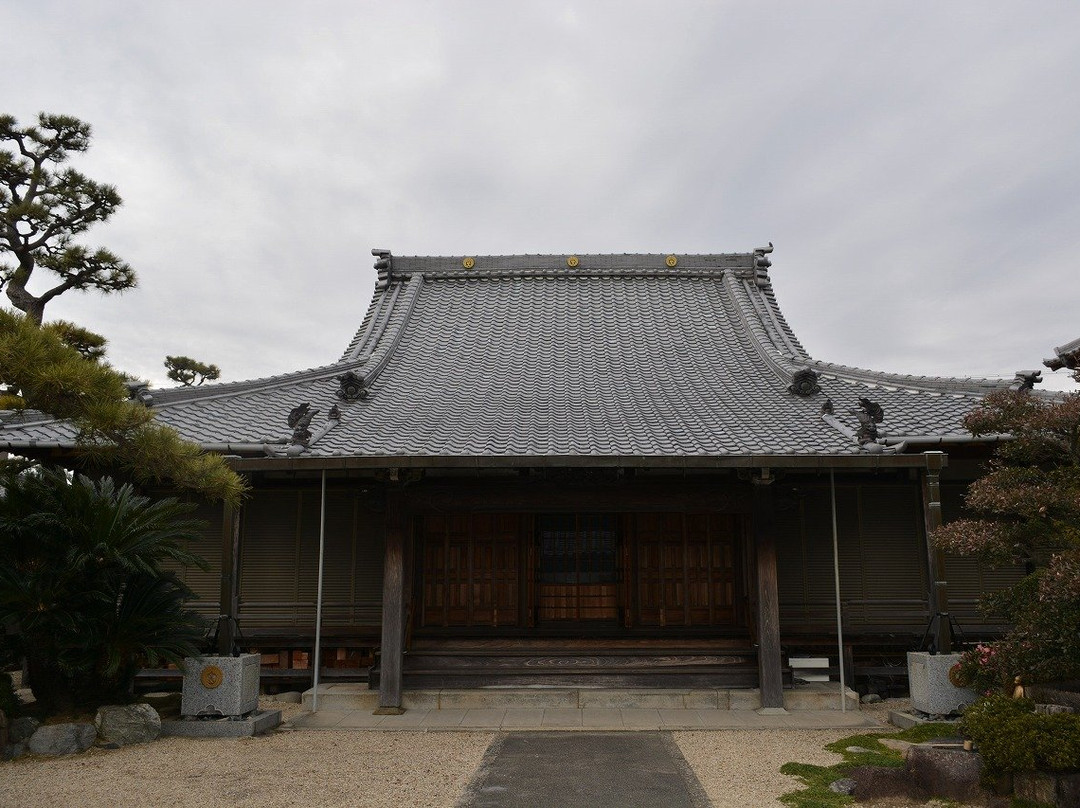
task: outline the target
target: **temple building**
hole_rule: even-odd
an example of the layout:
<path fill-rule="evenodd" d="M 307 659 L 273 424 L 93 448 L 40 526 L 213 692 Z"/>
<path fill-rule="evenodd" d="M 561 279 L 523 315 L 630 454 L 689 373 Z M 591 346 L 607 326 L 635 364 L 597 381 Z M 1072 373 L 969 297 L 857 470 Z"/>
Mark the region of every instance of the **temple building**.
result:
<path fill-rule="evenodd" d="M 242 508 L 200 507 L 210 526 L 196 550 L 212 564 L 211 571 L 181 570 L 208 617 L 235 617 L 240 642 L 295 668 L 299 653 L 310 654 L 320 606 L 324 676 L 368 677 L 384 708 L 400 707 L 403 688 L 565 684 L 760 688 L 762 706 L 781 707 L 793 654 L 827 654 L 839 665 L 837 607 L 850 666 L 872 672 L 925 642 L 947 643 L 951 621 L 933 619 L 944 611 L 972 637 L 999 629 L 975 608 L 980 593 L 1016 581 L 1019 571 L 986 569 L 974 560 L 946 557 L 927 542 L 927 531 L 959 511 L 964 484 L 978 475 L 997 437 L 973 438 L 960 423 L 986 394 L 1011 382 L 897 375 L 812 360 L 778 308 L 770 274 L 770 247 L 743 253 L 407 257 L 376 250 L 376 289 L 361 325 L 338 359 L 325 366 L 252 381 L 137 392 L 142 401 L 185 438 L 226 457 L 253 489 Z M 0 448 L 34 457 L 63 458 L 75 444 L 71 428 L 30 413 L 4 418 Z M 324 547 L 322 599 L 317 592 L 320 536 Z M 1033 377 L 1020 375 L 1011 385 L 1030 387 Z"/>

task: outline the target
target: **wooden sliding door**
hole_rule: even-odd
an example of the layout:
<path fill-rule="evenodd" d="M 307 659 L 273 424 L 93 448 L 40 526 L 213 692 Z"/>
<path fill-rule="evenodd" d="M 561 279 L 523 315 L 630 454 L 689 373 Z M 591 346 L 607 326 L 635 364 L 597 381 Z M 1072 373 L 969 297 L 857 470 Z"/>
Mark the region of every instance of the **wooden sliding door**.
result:
<path fill-rule="evenodd" d="M 519 622 L 519 572 L 521 564 L 521 540 L 522 518 L 517 514 L 453 514 L 427 516 L 421 519 L 419 541 L 422 560 L 422 626 L 512 626 Z"/>
<path fill-rule="evenodd" d="M 636 551 L 636 575 L 637 617 L 640 625 L 673 626 L 732 625 L 736 620 L 736 581 L 738 538 L 736 516 L 723 514 L 659 513 L 636 515 L 633 520 Z"/>

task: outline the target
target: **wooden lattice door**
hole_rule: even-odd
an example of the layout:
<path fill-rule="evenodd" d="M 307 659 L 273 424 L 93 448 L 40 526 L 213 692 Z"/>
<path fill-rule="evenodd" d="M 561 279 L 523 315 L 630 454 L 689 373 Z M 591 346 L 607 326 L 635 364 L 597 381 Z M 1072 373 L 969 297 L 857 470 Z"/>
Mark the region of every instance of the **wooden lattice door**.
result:
<path fill-rule="evenodd" d="M 521 517 L 516 514 L 453 514 L 428 516 L 421 519 L 420 544 L 422 557 L 422 626 L 515 626 L 519 620 L 519 574 L 521 550 Z"/>
<path fill-rule="evenodd" d="M 636 548 L 636 570 L 637 617 L 640 624 L 661 626 L 678 625 L 688 626 L 734 624 L 736 617 L 737 524 L 734 516 L 722 514 L 637 514 L 633 522 Z"/>

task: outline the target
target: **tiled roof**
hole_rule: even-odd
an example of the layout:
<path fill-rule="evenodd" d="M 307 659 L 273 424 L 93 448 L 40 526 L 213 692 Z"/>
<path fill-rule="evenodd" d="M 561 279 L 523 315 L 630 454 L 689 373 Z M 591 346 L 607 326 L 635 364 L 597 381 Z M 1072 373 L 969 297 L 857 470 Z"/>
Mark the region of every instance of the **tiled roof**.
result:
<path fill-rule="evenodd" d="M 856 455 L 883 448 L 862 446 L 849 436 L 859 423 L 850 411 L 863 396 L 883 407 L 882 435 L 891 439 L 908 436 L 966 437 L 960 419 L 990 390 L 1008 385 L 999 381 L 898 376 L 820 362 L 809 357 L 778 309 L 763 254 L 711 255 L 603 255 L 468 257 L 393 257 L 382 271 L 367 316 L 340 359 L 332 365 L 254 381 L 152 391 L 159 419 L 189 439 L 220 451 L 291 456 L 556 457 L 696 457 L 754 455 Z M 70 443 L 74 436 L 68 427 L 25 414 L 5 421 L 0 446 L 16 449 L 38 442 Z M 293 445 L 288 413 L 302 402 L 317 410 L 308 447 Z M 364 378 L 369 396 L 349 401 L 338 398 L 339 378 L 349 370 Z M 796 371 L 816 370 L 820 391 L 804 397 L 788 391 Z M 833 401 L 837 421 L 830 423 L 820 415 L 827 397 Z M 326 420 L 334 404 L 341 411 L 338 421 Z"/>

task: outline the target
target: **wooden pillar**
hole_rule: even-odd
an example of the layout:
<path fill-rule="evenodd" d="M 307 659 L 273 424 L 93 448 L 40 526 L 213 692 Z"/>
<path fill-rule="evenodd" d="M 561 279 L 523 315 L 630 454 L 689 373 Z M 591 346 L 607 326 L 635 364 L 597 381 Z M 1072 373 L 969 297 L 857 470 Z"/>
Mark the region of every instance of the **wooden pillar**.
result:
<path fill-rule="evenodd" d="M 221 575 L 217 645 L 216 651 L 220 655 L 231 655 L 236 639 L 236 622 L 238 618 L 239 588 L 238 566 L 239 562 L 241 514 L 241 508 L 225 505 L 223 513 L 222 537 Z"/>
<path fill-rule="evenodd" d="M 768 469 L 763 469 L 760 475 L 753 479 L 753 535 L 756 554 L 759 681 L 760 685 L 762 710 L 782 710 L 784 705 L 782 687 L 782 664 L 780 640 L 774 505 L 772 479 Z"/>
<path fill-rule="evenodd" d="M 929 579 L 929 605 L 932 623 L 935 627 L 934 636 L 935 649 L 940 653 L 951 653 L 952 641 L 946 574 L 945 553 L 931 542 L 931 533 L 943 524 L 940 490 L 940 473 L 947 460 L 946 454 L 939 451 L 924 452 L 927 467 L 922 477 L 922 497 Z"/>
<path fill-rule="evenodd" d="M 400 714 L 404 712 L 402 706 L 402 675 L 405 621 L 405 546 L 407 523 L 400 491 L 390 490 L 386 496 L 385 550 L 383 576 L 382 631 L 380 665 L 379 704 L 374 714 Z"/>

